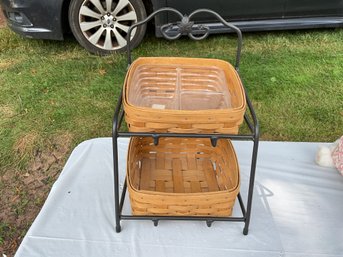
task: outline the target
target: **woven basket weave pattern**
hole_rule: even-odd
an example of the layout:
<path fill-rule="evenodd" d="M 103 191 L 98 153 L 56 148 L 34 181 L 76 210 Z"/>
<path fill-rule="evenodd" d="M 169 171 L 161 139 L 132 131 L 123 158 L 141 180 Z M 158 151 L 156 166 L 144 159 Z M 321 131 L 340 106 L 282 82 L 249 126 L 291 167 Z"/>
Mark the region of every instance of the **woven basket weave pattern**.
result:
<path fill-rule="evenodd" d="M 239 171 L 236 157 L 230 141 L 225 139 L 219 140 L 217 147 L 212 147 L 209 139 L 173 138 L 161 138 L 159 143 L 156 147 L 150 138 L 142 138 L 134 137 L 130 142 L 128 156 L 128 187 L 133 215 L 153 215 L 212 216 L 230 216 L 239 188 Z"/>
<path fill-rule="evenodd" d="M 239 126 L 243 121 L 244 112 L 246 108 L 244 91 L 239 76 L 233 67 L 227 62 L 211 59 L 177 58 L 138 58 L 131 66 L 126 76 L 123 103 L 126 121 L 131 132 L 160 132 L 183 133 L 226 133 L 237 134 Z"/>

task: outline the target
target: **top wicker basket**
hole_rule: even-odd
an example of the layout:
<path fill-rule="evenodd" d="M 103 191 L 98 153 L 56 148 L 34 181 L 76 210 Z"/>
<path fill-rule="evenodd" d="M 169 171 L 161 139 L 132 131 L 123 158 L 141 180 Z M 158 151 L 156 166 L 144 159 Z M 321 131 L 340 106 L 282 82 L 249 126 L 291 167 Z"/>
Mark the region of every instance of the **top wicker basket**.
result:
<path fill-rule="evenodd" d="M 240 125 L 243 121 L 246 105 L 244 89 L 238 74 L 232 65 L 227 62 L 215 59 L 160 57 L 146 57 L 135 60 L 130 67 L 125 80 L 123 103 L 126 121 L 131 132 L 210 133 L 220 133 L 237 134 Z"/>

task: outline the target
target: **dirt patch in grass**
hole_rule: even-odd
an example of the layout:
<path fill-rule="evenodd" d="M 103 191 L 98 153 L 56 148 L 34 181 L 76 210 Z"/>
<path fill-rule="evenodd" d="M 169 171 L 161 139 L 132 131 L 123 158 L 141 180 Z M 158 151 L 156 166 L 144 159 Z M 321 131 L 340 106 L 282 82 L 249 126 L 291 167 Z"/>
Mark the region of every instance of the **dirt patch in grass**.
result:
<path fill-rule="evenodd" d="M 0 105 L 0 117 L 3 118 L 10 118 L 15 115 L 15 111 L 13 107 L 9 105 Z M 0 70 L 1 68 L 1 63 L 0 65 Z"/>
<path fill-rule="evenodd" d="M 1 61 L 0 64 L 0 69 L 6 69 L 12 66 L 14 62 L 12 61 Z"/>
<path fill-rule="evenodd" d="M 57 178 L 63 166 L 70 149 L 72 140 L 72 135 L 68 133 L 61 134 L 57 136 L 43 148 L 34 148 L 33 146 L 37 136 L 35 133 L 31 133 L 18 140 L 14 147 L 18 154 L 22 154 L 32 147 L 32 158 L 25 171 L 13 170 L 8 170 L 4 175 L 0 177 L 0 201 L 1 205 L 0 220 L 0 254 L 6 254 L 8 257 L 13 256 L 28 229 L 39 212 L 50 190 L 53 183 Z"/>
<path fill-rule="evenodd" d="M 35 143 L 37 137 L 37 133 L 33 132 L 26 134 L 18 139 L 14 145 L 13 150 L 18 154 L 21 156 L 22 156 L 30 152 L 34 149 Z"/>

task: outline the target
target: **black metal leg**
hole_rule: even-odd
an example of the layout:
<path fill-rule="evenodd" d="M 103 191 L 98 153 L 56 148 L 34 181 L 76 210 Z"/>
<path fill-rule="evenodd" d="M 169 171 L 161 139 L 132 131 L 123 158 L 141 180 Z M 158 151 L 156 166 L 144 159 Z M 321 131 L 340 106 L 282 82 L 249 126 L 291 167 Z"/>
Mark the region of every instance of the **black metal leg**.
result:
<path fill-rule="evenodd" d="M 121 92 L 118 99 L 118 100 L 113 119 L 112 134 L 112 141 L 113 161 L 114 183 L 114 197 L 115 215 L 116 231 L 117 233 L 121 232 L 120 220 L 121 218 L 121 210 L 119 200 L 119 187 L 118 158 L 118 141 L 117 143 L 118 135 L 118 130 L 119 130 L 122 119 L 122 114 L 120 119 L 119 115 L 121 110 L 122 100 L 122 90 Z"/>
<path fill-rule="evenodd" d="M 115 211 L 116 231 L 118 234 L 121 230 L 120 221 L 120 216 L 119 197 L 119 185 L 118 166 L 118 154 L 117 141 L 117 137 L 114 135 L 112 139 L 113 143 L 113 155 L 114 175 L 114 199 Z"/>
<path fill-rule="evenodd" d="M 122 193 L 120 201 L 120 215 L 122 212 L 123 206 L 124 204 L 125 198 L 127 187 L 127 178 L 125 178 L 124 184 L 123 186 Z"/>
<path fill-rule="evenodd" d="M 243 216 L 247 215 L 246 214 L 246 212 L 244 204 L 240 193 L 239 193 L 237 197 L 239 202 L 240 206 Z"/>
<path fill-rule="evenodd" d="M 213 220 L 207 220 L 206 223 L 207 226 L 210 227 L 212 226 Z"/>
<path fill-rule="evenodd" d="M 245 225 L 243 230 L 243 234 L 246 235 L 248 234 L 249 227 L 251 215 L 252 202 L 254 186 L 255 176 L 256 167 L 259 138 L 258 132 L 257 130 L 257 134 L 255 137 L 253 148 L 252 158 L 250 176 L 249 186 L 248 197 L 247 206 L 245 218 Z"/>
<path fill-rule="evenodd" d="M 152 220 L 155 227 L 158 226 L 159 219 L 158 221 L 158 219 L 154 219 Z"/>

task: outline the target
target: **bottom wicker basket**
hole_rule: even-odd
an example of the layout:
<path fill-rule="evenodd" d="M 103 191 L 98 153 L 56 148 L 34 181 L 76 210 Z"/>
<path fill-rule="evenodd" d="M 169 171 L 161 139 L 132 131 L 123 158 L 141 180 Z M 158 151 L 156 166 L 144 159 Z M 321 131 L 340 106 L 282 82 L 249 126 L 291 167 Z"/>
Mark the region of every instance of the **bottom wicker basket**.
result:
<path fill-rule="evenodd" d="M 144 137 L 133 137 L 130 142 L 128 154 L 128 164 L 127 181 L 133 215 L 200 216 L 230 216 L 238 193 L 240 184 L 239 169 L 235 152 L 230 141 L 226 139 L 219 139 L 216 147 L 212 147 L 209 139 L 189 138 L 161 138 L 157 147 L 153 143 L 152 138 Z"/>

